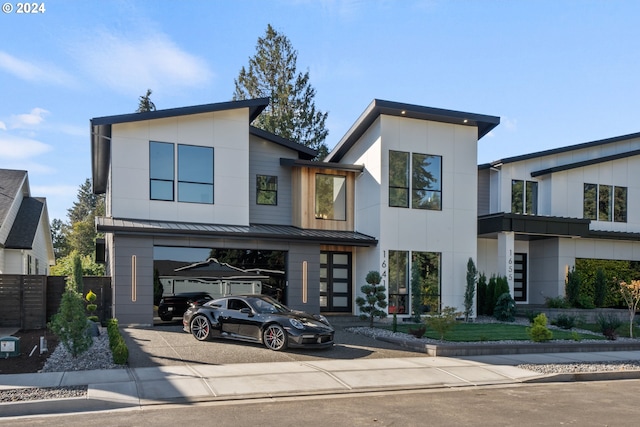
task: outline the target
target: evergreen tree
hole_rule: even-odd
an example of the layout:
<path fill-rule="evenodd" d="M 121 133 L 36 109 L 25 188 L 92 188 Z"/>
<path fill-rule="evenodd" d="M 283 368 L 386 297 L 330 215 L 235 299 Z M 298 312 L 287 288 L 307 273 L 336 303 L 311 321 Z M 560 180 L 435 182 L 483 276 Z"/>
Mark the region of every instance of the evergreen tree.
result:
<path fill-rule="evenodd" d="M 249 59 L 248 70 L 243 66 L 235 82 L 235 91 L 232 100 L 241 100 L 265 97 L 270 97 L 270 104 L 254 123 L 256 127 L 302 144 L 318 151 L 318 159 L 324 158 L 328 153 L 328 148 L 324 142 L 328 134 L 325 124 L 328 114 L 316 109 L 314 101 L 316 91 L 309 83 L 309 72 L 297 73 L 297 52 L 287 37 L 279 33 L 269 24 L 264 37 L 258 38 L 255 55 Z"/>
<path fill-rule="evenodd" d="M 59 219 L 53 219 L 51 224 L 52 242 L 53 240 L 54 254 L 56 259 L 64 257 L 68 255 L 70 251 L 70 245 L 68 241 L 68 236 L 69 232 L 68 228 L 69 226 Z"/>
<path fill-rule="evenodd" d="M 147 89 L 146 94 L 142 96 L 139 97 L 139 105 L 137 111 L 136 109 L 136 113 L 147 112 L 152 111 L 156 111 L 156 107 L 154 103 L 150 100 L 150 95 L 152 94 L 152 90 L 151 89 Z"/>

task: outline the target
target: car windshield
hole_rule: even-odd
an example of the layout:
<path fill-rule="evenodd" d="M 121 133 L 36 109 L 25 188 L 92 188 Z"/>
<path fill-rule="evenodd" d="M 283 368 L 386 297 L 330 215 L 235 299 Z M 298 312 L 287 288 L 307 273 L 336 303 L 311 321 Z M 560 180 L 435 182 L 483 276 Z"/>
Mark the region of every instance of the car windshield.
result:
<path fill-rule="evenodd" d="M 249 301 L 254 308 L 258 313 L 266 314 L 273 313 L 283 313 L 291 311 L 289 308 L 273 299 L 268 297 L 262 298 L 250 298 Z"/>

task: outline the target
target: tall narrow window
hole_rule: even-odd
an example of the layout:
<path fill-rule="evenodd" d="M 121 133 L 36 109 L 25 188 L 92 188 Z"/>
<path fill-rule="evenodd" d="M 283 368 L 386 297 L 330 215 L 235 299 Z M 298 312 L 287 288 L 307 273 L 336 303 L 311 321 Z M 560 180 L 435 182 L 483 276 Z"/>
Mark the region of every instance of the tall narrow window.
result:
<path fill-rule="evenodd" d="M 389 207 L 409 207 L 409 152 L 389 151 Z"/>
<path fill-rule="evenodd" d="M 256 203 L 262 205 L 277 205 L 277 177 L 275 176 L 257 175 L 256 184 Z"/>
<path fill-rule="evenodd" d="M 597 220 L 597 208 L 596 210 L 597 202 L 597 184 L 584 183 L 583 202 L 583 217 L 586 219 Z"/>
<path fill-rule="evenodd" d="M 538 183 L 534 181 L 526 181 L 525 206 L 525 213 L 533 215 L 537 215 L 538 195 Z"/>
<path fill-rule="evenodd" d="M 212 204 L 214 191 L 214 175 L 213 171 L 214 159 L 214 152 L 212 147 L 205 147 L 186 145 L 178 145 L 178 201 L 183 202 L 203 203 Z"/>
<path fill-rule="evenodd" d="M 627 187 L 615 187 L 614 212 L 614 222 L 627 222 Z"/>
<path fill-rule="evenodd" d="M 409 251 L 397 251 L 389 250 L 389 313 L 404 314 L 409 312 L 408 302 L 409 266 Z"/>
<path fill-rule="evenodd" d="M 315 216 L 317 219 L 336 220 L 346 220 L 346 176 L 316 174 L 315 199 Z"/>
<path fill-rule="evenodd" d="M 420 209 L 441 210 L 441 156 L 437 156 L 414 153 L 412 155 L 412 208 Z"/>
<path fill-rule="evenodd" d="M 150 142 L 149 150 L 150 156 L 150 199 L 155 200 L 174 201 L 174 144 L 170 143 L 154 142 Z"/>
<path fill-rule="evenodd" d="M 412 308 L 420 314 L 429 312 L 434 313 L 440 313 L 440 307 L 441 281 L 440 273 L 441 254 L 434 252 L 417 252 L 412 252 L 412 257 L 411 276 L 412 298 L 420 298 L 418 301 L 412 302 Z M 419 289 L 412 289 L 415 285 Z"/>
<path fill-rule="evenodd" d="M 512 187 L 511 212 L 514 213 L 520 214 L 524 213 L 524 180 L 512 180 Z"/>
<path fill-rule="evenodd" d="M 599 185 L 598 192 L 598 221 L 612 221 L 612 215 L 613 211 L 612 206 L 613 199 L 612 198 L 612 186 L 603 185 Z"/>

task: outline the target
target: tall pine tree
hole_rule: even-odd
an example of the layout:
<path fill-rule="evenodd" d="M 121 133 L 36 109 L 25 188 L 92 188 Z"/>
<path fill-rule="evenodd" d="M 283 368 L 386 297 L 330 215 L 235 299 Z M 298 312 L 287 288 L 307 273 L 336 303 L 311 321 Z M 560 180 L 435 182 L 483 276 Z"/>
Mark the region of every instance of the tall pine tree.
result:
<path fill-rule="evenodd" d="M 324 158 L 328 153 L 328 148 L 324 142 L 328 134 L 324 124 L 329 114 L 316 109 L 314 99 L 316 91 L 309 83 L 309 72 L 297 73 L 297 52 L 287 37 L 279 33 L 269 24 L 264 37 L 258 38 L 255 55 L 249 59 L 248 70 L 243 66 L 235 83 L 235 91 L 232 100 L 241 100 L 265 97 L 270 97 L 270 104 L 254 123 L 255 126 L 272 133 L 299 143 L 318 151 L 318 159 Z"/>

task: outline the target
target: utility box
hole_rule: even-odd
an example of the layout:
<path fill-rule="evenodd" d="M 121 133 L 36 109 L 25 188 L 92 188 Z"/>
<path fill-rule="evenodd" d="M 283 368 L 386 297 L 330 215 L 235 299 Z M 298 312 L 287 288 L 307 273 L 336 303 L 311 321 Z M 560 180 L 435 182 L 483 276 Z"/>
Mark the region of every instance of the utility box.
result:
<path fill-rule="evenodd" d="M 8 358 L 9 357 L 16 357 L 20 355 L 20 337 L 7 336 L 9 337 L 4 337 L 0 338 L 0 357 Z"/>

